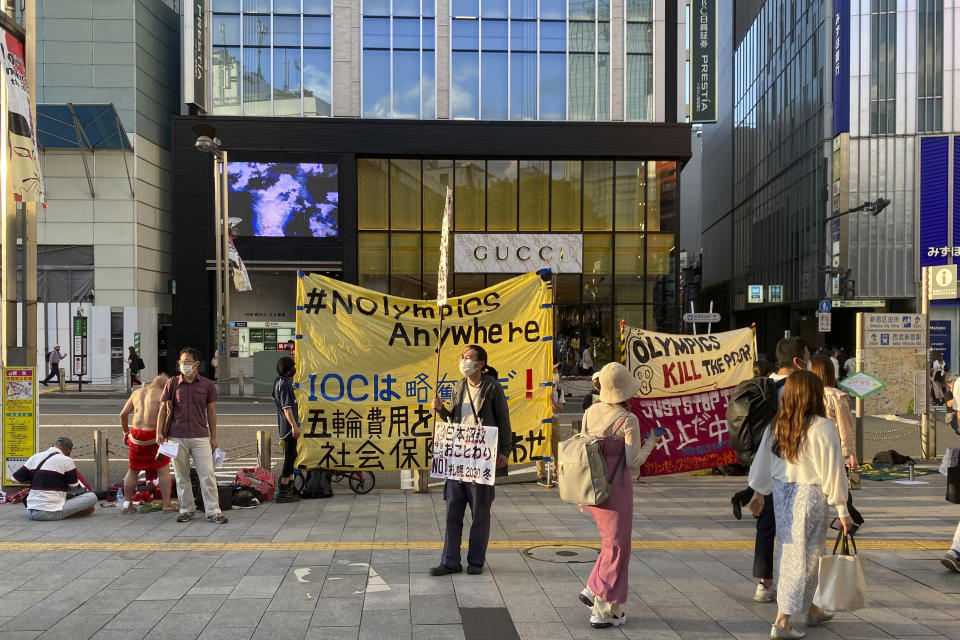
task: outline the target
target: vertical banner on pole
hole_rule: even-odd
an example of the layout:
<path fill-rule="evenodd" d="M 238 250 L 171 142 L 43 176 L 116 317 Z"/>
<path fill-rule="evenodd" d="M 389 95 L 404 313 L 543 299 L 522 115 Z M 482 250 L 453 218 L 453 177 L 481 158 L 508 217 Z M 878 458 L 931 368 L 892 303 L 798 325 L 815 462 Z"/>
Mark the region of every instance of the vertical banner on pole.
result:
<path fill-rule="evenodd" d="M 11 477 L 37 450 L 36 390 L 36 367 L 3 367 L 4 396 L 3 401 L 3 439 L 4 485 L 21 485 Z"/>
<path fill-rule="evenodd" d="M 437 290 L 437 306 L 441 307 L 446 304 L 448 288 L 448 272 L 449 258 L 448 260 L 450 227 L 452 214 L 452 205 L 453 193 L 449 185 L 446 189 L 445 206 L 442 223 L 441 236 L 439 251 L 438 281 Z"/>
<path fill-rule="evenodd" d="M 690 74 L 691 90 L 691 123 L 708 123 L 717 121 L 717 11 L 716 0 L 694 0 L 691 4 Z"/>

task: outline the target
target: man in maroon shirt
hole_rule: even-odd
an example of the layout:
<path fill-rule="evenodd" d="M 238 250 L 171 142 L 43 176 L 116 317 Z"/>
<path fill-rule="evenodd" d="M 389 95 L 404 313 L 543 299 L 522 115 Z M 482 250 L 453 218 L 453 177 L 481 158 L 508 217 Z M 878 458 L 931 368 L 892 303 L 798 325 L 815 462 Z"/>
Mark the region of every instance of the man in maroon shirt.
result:
<path fill-rule="evenodd" d="M 218 397 L 216 388 L 212 381 L 198 375 L 200 351 L 189 347 L 181 350 L 179 361 L 180 375 L 168 380 L 161 395 L 158 419 L 158 444 L 168 440 L 179 445 L 177 456 L 173 459 L 180 510 L 177 522 L 187 522 L 195 518 L 194 499 L 190 478 L 190 456 L 198 474 L 207 520 L 219 524 L 225 523 L 229 520 L 221 513 L 212 454 L 217 447 L 216 438 L 216 402 Z"/>

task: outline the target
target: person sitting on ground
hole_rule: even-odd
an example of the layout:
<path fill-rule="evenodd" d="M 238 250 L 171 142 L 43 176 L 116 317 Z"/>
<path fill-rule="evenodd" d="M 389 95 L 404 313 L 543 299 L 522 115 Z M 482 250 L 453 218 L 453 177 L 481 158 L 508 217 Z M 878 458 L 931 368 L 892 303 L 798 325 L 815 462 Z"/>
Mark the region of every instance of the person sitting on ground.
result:
<path fill-rule="evenodd" d="M 36 454 L 29 458 L 24 465 L 12 475 L 17 482 L 30 483 L 30 490 L 26 502 L 27 515 L 30 519 L 41 521 L 59 520 L 75 516 L 84 516 L 93 514 L 97 503 L 97 496 L 81 486 L 76 467 L 70 455 L 74 445 L 69 438 L 59 437 L 50 449 Z"/>
<path fill-rule="evenodd" d="M 129 449 L 129 468 L 124 479 L 124 495 L 128 498 L 124 505 L 119 505 L 125 514 L 137 513 L 132 503 L 136 488 L 139 471 L 157 471 L 162 499 L 162 510 L 166 513 L 173 513 L 178 511 L 171 501 L 172 488 L 169 468 L 170 457 L 158 455 L 158 445 L 156 437 L 156 422 L 159 411 L 161 394 L 169 377 L 166 373 L 161 373 L 145 387 L 134 390 L 126 402 L 120 415 L 121 423 Z M 128 418 L 133 412 L 133 427 L 128 427 Z"/>

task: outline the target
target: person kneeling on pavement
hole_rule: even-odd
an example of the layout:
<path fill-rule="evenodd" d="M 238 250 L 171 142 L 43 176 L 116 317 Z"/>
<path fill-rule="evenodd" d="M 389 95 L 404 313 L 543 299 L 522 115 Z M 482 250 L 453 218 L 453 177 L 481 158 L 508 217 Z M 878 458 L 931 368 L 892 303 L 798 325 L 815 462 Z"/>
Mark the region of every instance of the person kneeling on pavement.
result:
<path fill-rule="evenodd" d="M 26 502 L 27 516 L 33 520 L 44 521 L 59 520 L 75 516 L 84 516 L 93 514 L 97 503 L 97 496 L 81 485 L 75 464 L 70 455 L 74 445 L 69 438 L 59 437 L 50 449 L 33 455 L 12 475 L 16 481 L 30 484 L 30 490 Z"/>

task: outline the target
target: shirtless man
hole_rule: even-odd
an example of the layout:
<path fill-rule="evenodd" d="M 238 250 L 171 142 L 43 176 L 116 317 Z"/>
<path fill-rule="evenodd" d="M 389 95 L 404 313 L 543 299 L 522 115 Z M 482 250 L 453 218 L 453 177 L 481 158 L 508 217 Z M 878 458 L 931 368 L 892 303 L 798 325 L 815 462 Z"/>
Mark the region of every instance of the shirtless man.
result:
<path fill-rule="evenodd" d="M 124 479 L 124 494 L 131 503 L 122 512 L 128 514 L 137 512 L 132 503 L 139 471 L 147 471 L 156 470 L 159 475 L 159 486 L 161 491 L 163 512 L 170 513 L 179 511 L 171 502 L 171 478 L 169 468 L 170 459 L 165 456 L 157 457 L 158 447 L 156 436 L 156 426 L 160 403 L 160 399 L 164 386 L 169 378 L 167 374 L 161 373 L 150 383 L 144 387 L 133 391 L 127 401 L 120 415 L 120 420 L 129 449 L 129 468 Z M 133 427 L 128 427 L 128 418 L 133 413 Z"/>

